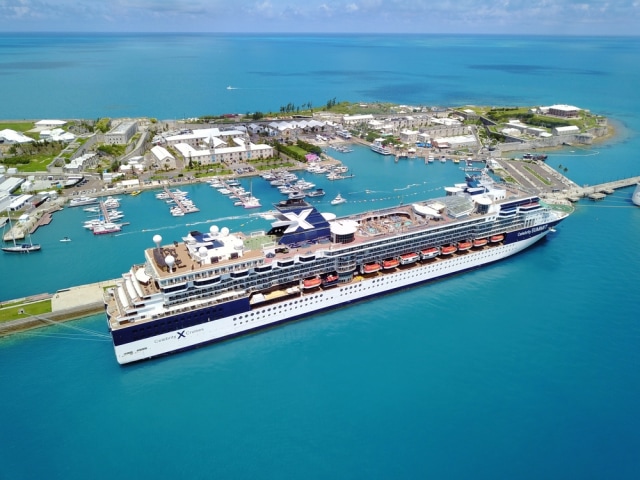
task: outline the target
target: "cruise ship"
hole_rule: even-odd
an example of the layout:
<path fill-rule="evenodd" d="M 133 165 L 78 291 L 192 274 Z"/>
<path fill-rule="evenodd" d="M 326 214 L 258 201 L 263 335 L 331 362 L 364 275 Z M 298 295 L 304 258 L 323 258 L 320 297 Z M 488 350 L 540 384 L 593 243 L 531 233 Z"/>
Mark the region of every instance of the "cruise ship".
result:
<path fill-rule="evenodd" d="M 105 309 L 117 361 L 125 364 L 189 349 L 347 304 L 476 268 L 518 253 L 546 236 L 568 213 L 558 211 L 543 203 L 536 195 L 507 184 L 495 183 L 485 175 L 468 176 L 466 182 L 446 189 L 443 197 L 343 217 L 321 212 L 303 199 L 288 199 L 275 205 L 270 229 L 248 233 L 233 233 L 226 227 L 211 226 L 207 232 L 191 231 L 179 242 L 163 245 L 160 235 L 153 236 L 154 245 L 145 250 L 143 263 L 133 265 L 115 285 L 105 290 Z"/>

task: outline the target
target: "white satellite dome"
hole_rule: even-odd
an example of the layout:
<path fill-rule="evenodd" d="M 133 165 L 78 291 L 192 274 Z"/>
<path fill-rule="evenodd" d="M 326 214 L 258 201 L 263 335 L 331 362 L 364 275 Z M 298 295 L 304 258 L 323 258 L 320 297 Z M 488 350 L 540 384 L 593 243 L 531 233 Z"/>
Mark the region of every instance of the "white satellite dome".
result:
<path fill-rule="evenodd" d="M 215 235 L 217 235 L 219 232 L 219 227 L 216 225 L 212 225 L 209 229 L 210 234 Z"/>
<path fill-rule="evenodd" d="M 175 265 L 175 258 L 171 255 L 169 255 L 165 257 L 165 262 L 169 268 L 171 270 L 172 270 L 174 265 Z"/>
<path fill-rule="evenodd" d="M 203 259 L 208 257 L 208 250 L 205 246 L 201 246 L 198 250 L 198 255 Z"/>
<path fill-rule="evenodd" d="M 157 245 L 155 246 L 160 247 L 162 240 L 162 236 L 158 234 L 157 234 L 153 236 L 153 242 Z"/>
<path fill-rule="evenodd" d="M 221 235 L 224 237 L 225 237 L 229 235 L 229 228 L 227 227 L 223 227 L 220 231 Z"/>

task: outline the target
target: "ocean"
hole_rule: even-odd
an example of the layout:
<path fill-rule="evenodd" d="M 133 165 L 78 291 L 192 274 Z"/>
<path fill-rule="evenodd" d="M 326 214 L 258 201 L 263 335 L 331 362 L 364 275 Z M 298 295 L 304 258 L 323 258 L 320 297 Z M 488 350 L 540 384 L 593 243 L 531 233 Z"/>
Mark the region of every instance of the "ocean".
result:
<path fill-rule="evenodd" d="M 126 367 L 117 365 L 109 339 L 89 333 L 108 333 L 102 314 L 69 324 L 0 339 L 0 387 L 4 400 L 0 413 L 2 478 L 329 478 L 637 478 L 640 473 L 640 408 L 639 351 L 640 209 L 630 203 L 632 189 L 622 189 L 600 202 L 580 200 L 574 213 L 543 241 L 515 257 L 445 280 L 413 288 L 208 347 Z M 171 119 L 210 114 L 278 110 L 281 105 L 311 103 L 319 109 L 330 99 L 368 103 L 380 101 L 411 105 L 545 105 L 564 102 L 605 115 L 617 126 L 617 137 L 589 148 L 575 146 L 549 152 L 547 163 L 583 186 L 639 174 L 640 40 L 636 38 L 374 35 L 0 35 L 0 118 L 81 118 L 143 116 Z M 27 256 L 0 256 L 0 301 L 117 277 L 138 261 L 156 233 L 168 241 L 213 224 L 247 232 L 267 228 L 269 223 L 238 209 L 208 185 L 185 186 L 201 212 L 176 219 L 152 192 L 121 199 L 128 224 L 118 236 L 95 237 L 80 226 L 89 213 L 68 207 L 34 235 L 43 252 Z M 303 176 L 328 191 L 317 206 L 340 215 L 440 195 L 443 187 L 462 181 L 461 170 L 452 163 L 397 162 L 356 146 L 352 153 L 330 152 L 349 166 L 355 178 L 333 182 L 307 173 Z M 262 179 L 242 180 L 262 201 L 264 210 L 279 197 Z M 341 206 L 328 205 L 337 192 L 349 200 Z"/>

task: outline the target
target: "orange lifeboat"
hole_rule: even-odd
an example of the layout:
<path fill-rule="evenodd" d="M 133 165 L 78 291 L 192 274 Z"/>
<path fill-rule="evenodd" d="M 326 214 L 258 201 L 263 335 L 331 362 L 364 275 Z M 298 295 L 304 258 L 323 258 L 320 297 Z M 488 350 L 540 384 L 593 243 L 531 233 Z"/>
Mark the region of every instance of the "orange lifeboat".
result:
<path fill-rule="evenodd" d="M 473 242 L 473 246 L 476 247 L 480 247 L 485 246 L 488 242 L 487 238 L 481 238 L 479 239 L 474 239 Z"/>
<path fill-rule="evenodd" d="M 458 251 L 465 251 L 470 249 L 473 245 L 471 241 L 460 241 L 462 242 L 458 242 Z"/>
<path fill-rule="evenodd" d="M 453 245 L 449 245 L 441 248 L 441 254 L 444 255 L 448 255 L 452 254 L 457 251 L 457 247 Z"/>
<path fill-rule="evenodd" d="M 320 286 L 323 280 L 319 277 L 311 277 L 313 278 L 308 278 L 303 280 L 303 288 L 306 289 L 314 288 Z"/>
<path fill-rule="evenodd" d="M 322 281 L 322 283 L 323 287 L 327 287 L 335 285 L 339 282 L 339 278 L 337 274 L 333 273 L 326 275 Z"/>
<path fill-rule="evenodd" d="M 421 250 L 420 255 L 423 260 L 428 259 L 434 258 L 440 254 L 440 249 L 436 247 L 430 247 L 425 249 Z"/>
<path fill-rule="evenodd" d="M 392 259 L 387 259 L 383 261 L 382 268 L 385 269 L 392 269 L 397 267 L 400 263 L 400 261 L 396 258 L 390 258 Z"/>
<path fill-rule="evenodd" d="M 490 242 L 492 243 L 496 243 L 500 242 L 504 240 L 504 235 L 502 234 L 498 234 L 500 235 L 494 235 L 490 237 Z"/>
<path fill-rule="evenodd" d="M 381 269 L 381 265 L 379 263 L 375 262 L 365 264 L 362 268 L 362 272 L 366 274 L 374 273 L 380 270 Z"/>
<path fill-rule="evenodd" d="M 410 264 L 416 262 L 420 257 L 417 253 L 413 252 L 401 255 L 400 260 L 400 264 L 405 265 Z"/>

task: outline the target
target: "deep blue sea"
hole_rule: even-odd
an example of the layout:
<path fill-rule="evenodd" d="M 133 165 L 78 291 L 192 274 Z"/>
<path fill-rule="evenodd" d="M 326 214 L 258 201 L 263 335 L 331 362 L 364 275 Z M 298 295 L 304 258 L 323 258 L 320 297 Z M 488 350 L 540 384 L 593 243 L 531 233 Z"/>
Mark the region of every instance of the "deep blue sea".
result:
<path fill-rule="evenodd" d="M 640 475 L 640 209 L 630 203 L 631 189 L 623 189 L 600 202 L 580 201 L 575 212 L 543 241 L 522 254 L 472 272 L 201 349 L 123 368 L 117 365 L 110 343 L 61 326 L 0 339 L 0 477 L 9 479 L 218 478 L 258 478 L 637 479 Z M 568 167 L 567 175 L 581 185 L 640 175 L 640 38 L 316 35 L 1 35 L 0 40 L 0 119 L 147 116 L 168 119 L 211 114 L 276 110 L 289 103 L 322 106 L 330 99 L 366 102 L 383 101 L 416 105 L 542 105 L 566 103 L 607 115 L 617 125 L 618 137 L 588 149 L 572 147 L 549 153 L 548 165 Z M 214 224 L 244 231 L 266 229 L 269 223 L 231 205 L 229 200 L 205 184 L 186 187 L 202 212 L 176 219 L 152 192 L 121 199 L 128 226 L 117 236 L 94 237 L 80 225 L 89 215 L 80 208 L 63 210 L 33 236 L 44 250 L 35 256 L 0 256 L 0 301 L 117 277 L 142 257 L 156 233 L 168 241 Z M 332 153 L 350 167 L 355 178 L 332 183 L 320 176 L 303 174 L 329 192 L 317 206 L 338 215 L 441 195 L 443 187 L 462 180 L 461 171 L 453 163 L 426 165 L 418 160 L 397 162 L 357 147 L 351 154 Z M 249 185 L 267 208 L 279 195 L 258 177 Z M 70 324 L 106 334 L 105 319 L 100 314 Z M 339 192 L 348 203 L 332 207 L 328 202 Z"/>

